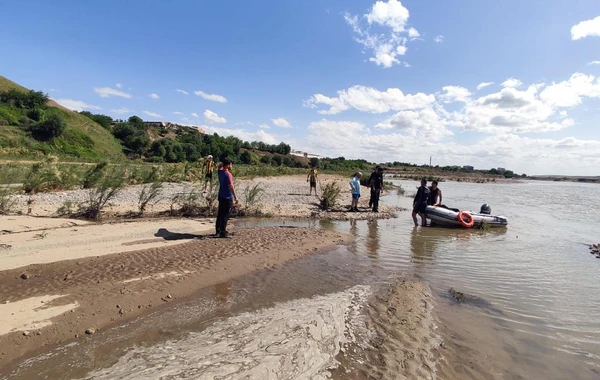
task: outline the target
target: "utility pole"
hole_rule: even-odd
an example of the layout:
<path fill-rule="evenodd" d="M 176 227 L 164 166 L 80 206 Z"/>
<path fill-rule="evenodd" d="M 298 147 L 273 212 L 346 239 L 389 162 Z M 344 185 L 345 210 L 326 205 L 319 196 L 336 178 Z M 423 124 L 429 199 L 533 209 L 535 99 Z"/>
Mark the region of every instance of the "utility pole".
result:
<path fill-rule="evenodd" d="M 430 160 L 429 165 L 431 168 L 432 164 L 432 158 L 430 154 Z"/>

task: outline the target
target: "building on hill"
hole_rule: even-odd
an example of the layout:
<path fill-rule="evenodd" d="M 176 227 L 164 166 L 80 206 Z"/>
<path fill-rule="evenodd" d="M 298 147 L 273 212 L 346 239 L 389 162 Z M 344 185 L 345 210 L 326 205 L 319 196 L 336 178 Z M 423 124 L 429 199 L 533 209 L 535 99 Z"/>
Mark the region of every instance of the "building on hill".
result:
<path fill-rule="evenodd" d="M 463 169 L 466 171 L 473 171 L 474 169 L 474 167 L 470 165 L 467 165 L 463 166 Z"/>
<path fill-rule="evenodd" d="M 309 158 L 320 158 L 320 156 L 316 154 L 311 154 L 311 153 L 294 150 L 291 150 L 290 153 L 292 155 L 300 157 Z"/>

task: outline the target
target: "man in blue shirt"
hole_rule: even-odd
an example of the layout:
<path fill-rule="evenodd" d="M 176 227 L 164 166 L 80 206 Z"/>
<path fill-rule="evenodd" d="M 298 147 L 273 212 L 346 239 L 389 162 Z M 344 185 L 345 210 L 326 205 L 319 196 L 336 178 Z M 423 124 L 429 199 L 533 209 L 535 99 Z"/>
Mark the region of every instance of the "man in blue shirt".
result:
<path fill-rule="evenodd" d="M 231 173 L 231 169 L 232 165 L 231 161 L 227 159 L 223 159 L 222 164 L 219 168 L 218 173 L 218 177 L 220 186 L 218 196 L 218 213 L 216 223 L 216 236 L 222 238 L 229 238 L 230 236 L 226 229 L 233 205 L 239 203 L 235 190 L 233 182 L 233 177 Z"/>

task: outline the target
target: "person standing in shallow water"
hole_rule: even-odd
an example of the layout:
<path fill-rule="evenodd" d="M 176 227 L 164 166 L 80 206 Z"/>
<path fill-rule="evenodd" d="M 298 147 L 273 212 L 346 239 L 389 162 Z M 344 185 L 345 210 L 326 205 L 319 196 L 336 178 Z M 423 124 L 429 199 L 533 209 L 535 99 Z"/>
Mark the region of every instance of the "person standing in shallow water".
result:
<path fill-rule="evenodd" d="M 219 181 L 218 206 L 218 213 L 216 223 L 216 236 L 220 238 L 229 238 L 230 234 L 227 230 L 227 225 L 233 205 L 239 203 L 235 190 L 231 171 L 232 163 L 227 159 L 223 159 L 222 163 L 219 167 L 218 174 Z"/>
<path fill-rule="evenodd" d="M 358 207 L 358 202 L 361 194 L 360 185 L 361 187 L 360 181 L 362 174 L 361 172 L 360 172 L 355 173 L 355 174 L 350 182 L 351 191 L 352 195 L 352 199 L 350 211 L 353 212 L 359 212 Z"/>
<path fill-rule="evenodd" d="M 421 186 L 419 187 L 414 199 L 412 216 L 415 226 L 418 226 L 417 213 L 421 218 L 421 225 L 426 226 L 425 210 L 428 204 L 429 196 L 430 192 L 427 186 L 427 180 L 423 179 L 421 182 Z"/>
<path fill-rule="evenodd" d="M 430 192 L 428 200 L 428 205 L 442 204 L 442 193 L 440 189 L 438 187 L 438 181 L 434 180 L 432 183 L 431 187 L 429 188 Z"/>
<path fill-rule="evenodd" d="M 371 175 L 369 181 L 369 185 L 371 189 L 370 194 L 370 203 L 369 207 L 372 207 L 372 212 L 379 212 L 378 207 L 379 209 L 379 201 L 380 197 L 383 193 L 384 182 L 383 179 L 383 168 L 377 166 L 375 171 Z"/>
<path fill-rule="evenodd" d="M 312 195 L 313 188 L 315 192 L 315 195 L 317 195 L 317 191 L 316 187 L 318 175 L 317 169 L 315 165 L 312 165 L 312 166 L 307 178 L 307 182 L 310 182 L 310 186 L 309 195 Z"/>

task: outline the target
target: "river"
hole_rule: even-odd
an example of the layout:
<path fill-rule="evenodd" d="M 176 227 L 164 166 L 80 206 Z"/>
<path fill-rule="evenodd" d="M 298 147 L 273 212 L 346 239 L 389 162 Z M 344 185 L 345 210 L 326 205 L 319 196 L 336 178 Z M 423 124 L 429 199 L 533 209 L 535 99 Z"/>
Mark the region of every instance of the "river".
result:
<path fill-rule="evenodd" d="M 600 379 L 600 260 L 589 254 L 588 244 L 600 242 L 600 214 L 595 205 L 598 186 L 593 184 L 525 181 L 503 184 L 440 183 L 445 205 L 475 211 L 483 203 L 491 204 L 493 214 L 508 217 L 508 228 L 475 230 L 414 227 L 409 211 L 399 212 L 398 219 L 349 222 L 303 221 L 237 221 L 237 227 L 280 224 L 330 228 L 356 235 L 354 243 L 330 252 L 296 260 L 275 271 L 262 271 L 203 291 L 174 309 L 152 314 L 91 342 L 62 347 L 29 359 L 11 377 L 126 379 L 177 378 L 285 378 L 312 379 L 329 378 L 338 349 L 346 343 L 344 322 L 353 326 L 355 334 L 368 334 L 364 317 L 365 301 L 376 287 L 403 278 L 416 278 L 429 285 L 437 301 L 435 309 L 439 333 L 446 343 L 446 353 L 436 373 L 439 378 L 560 379 Z M 407 208 L 411 205 L 411 198 L 393 192 L 384 196 L 383 201 Z M 277 342 L 277 353 L 261 357 L 263 341 Z M 450 297 L 449 288 L 465 293 L 467 302 L 459 303 Z M 416 191 L 417 182 L 396 181 L 410 193 Z M 299 333 L 307 324 L 317 326 L 317 332 Z M 319 310 L 318 317 L 309 310 Z"/>

